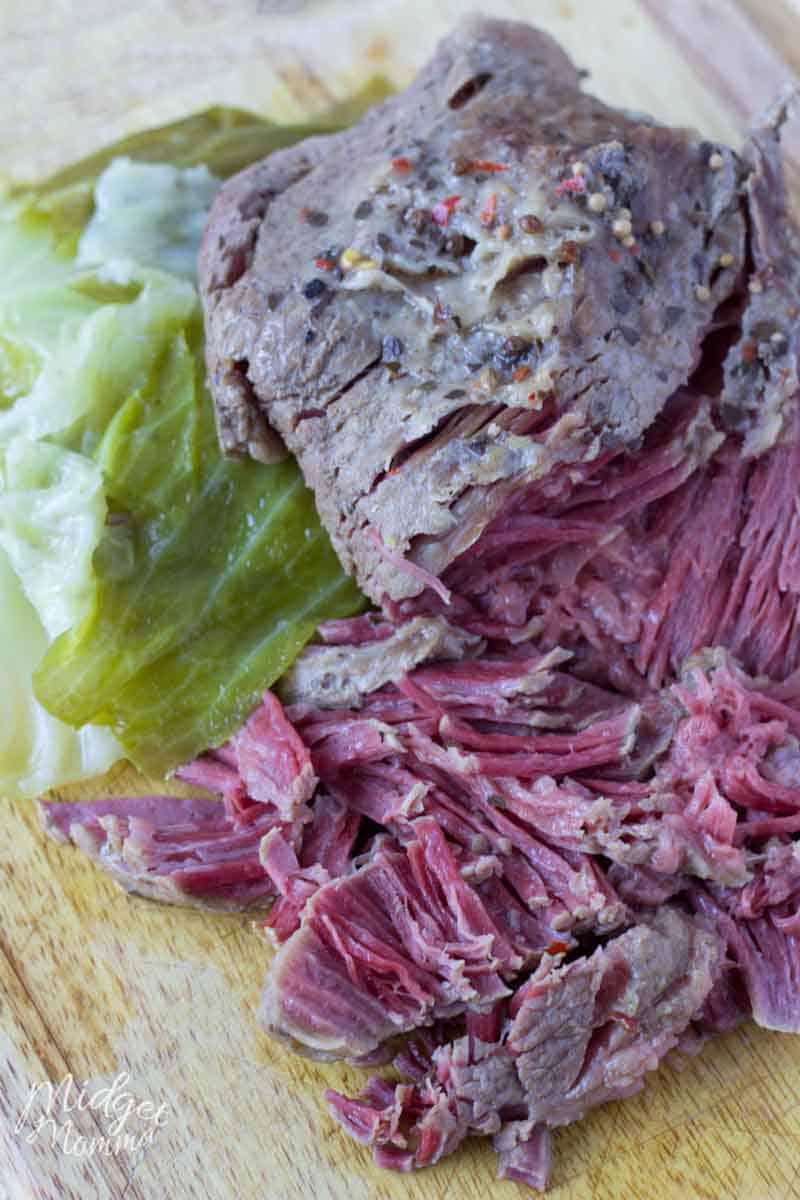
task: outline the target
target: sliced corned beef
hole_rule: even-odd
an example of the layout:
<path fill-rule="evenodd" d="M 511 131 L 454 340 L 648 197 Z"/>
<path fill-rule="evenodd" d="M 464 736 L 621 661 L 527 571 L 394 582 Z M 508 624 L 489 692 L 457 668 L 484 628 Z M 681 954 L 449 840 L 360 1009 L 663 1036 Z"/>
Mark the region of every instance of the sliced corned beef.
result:
<path fill-rule="evenodd" d="M 547 1125 L 526 1122 L 509 1122 L 493 1137 L 493 1144 L 498 1156 L 497 1175 L 499 1179 L 507 1178 L 538 1191 L 546 1189 L 552 1166 L 552 1136 Z"/>
<path fill-rule="evenodd" d="M 288 720 L 278 699 L 269 692 L 241 730 L 228 744 L 204 755 L 177 771 L 184 781 L 217 793 L 223 800 L 169 796 L 109 797 L 83 803 L 40 802 L 40 813 L 45 829 L 61 841 L 72 841 L 103 866 L 125 890 L 164 901 L 235 909 L 268 904 L 279 891 L 260 854 L 263 839 L 272 832 L 294 853 L 305 834 L 310 846 L 319 850 L 323 871 L 326 861 L 328 815 L 324 803 L 311 810 L 306 803 L 314 793 L 315 780 L 308 750 Z M 345 819 L 352 833 L 347 840 L 345 855 L 349 851 L 359 817 L 348 812 Z M 342 861 L 341 854 L 335 858 L 337 873 Z"/>
<path fill-rule="evenodd" d="M 313 796 L 316 780 L 307 749 L 286 717 L 280 702 L 271 692 L 266 691 L 261 703 L 230 743 L 240 776 L 249 796 L 257 802 L 273 805 L 286 821 L 292 819 L 303 804 Z"/>
<path fill-rule="evenodd" d="M 427 658 L 461 659 L 477 652 L 481 646 L 480 638 L 458 630 L 441 618 L 415 618 L 398 627 L 386 622 L 370 622 L 366 616 L 348 621 L 329 622 L 320 632 L 328 644 L 309 646 L 283 677 L 278 687 L 284 704 L 300 702 L 322 707 L 359 707 L 363 697 L 400 678 Z"/>
<path fill-rule="evenodd" d="M 780 903 L 774 908 L 767 909 L 762 916 L 749 919 L 734 915 L 740 897 L 726 889 L 714 894 L 702 888 L 691 888 L 691 898 L 697 910 L 712 922 L 726 942 L 748 996 L 751 1013 L 756 1022 L 766 1028 L 800 1034 L 800 894 L 795 893 L 793 901 Z"/>
<path fill-rule="evenodd" d="M 679 671 L 688 655 L 707 646 L 727 646 L 748 671 L 781 679 L 800 667 L 800 518 L 796 501 L 800 471 L 800 415 L 787 414 L 781 441 L 758 458 L 749 460 L 702 395 L 683 392 L 648 433 L 636 457 L 618 453 L 560 474 L 515 496 L 470 550 L 448 568 L 443 577 L 452 595 L 448 605 L 431 592 L 388 608 L 398 620 L 423 612 L 440 613 L 477 635 L 514 642 L 536 638 L 539 645 L 570 647 L 598 671 L 598 677 L 630 695 L 643 676 L 656 689 Z"/>
<path fill-rule="evenodd" d="M 525 958 L 491 917 L 477 890 L 463 879 L 459 865 L 436 822 L 422 817 L 413 823 L 413 838 L 402 852 L 383 847 L 360 869 L 317 890 L 304 907 L 301 927 L 280 949 L 271 966 L 259 1016 L 269 1030 L 316 1057 L 358 1057 L 375 1049 L 384 1038 L 463 1012 L 467 1006 L 487 1006 L 510 991 L 505 982 L 547 947 L 542 943 L 526 947 Z"/>
<path fill-rule="evenodd" d="M 718 978 L 723 947 L 718 936 L 677 909 L 665 907 L 587 956 L 560 967 L 547 957 L 528 982 L 514 994 L 496 1037 L 488 1042 L 471 1033 L 438 1047 L 432 1054 L 428 1074 L 410 1085 L 371 1087 L 356 1101 L 330 1091 L 327 1096 L 333 1113 L 351 1135 L 373 1147 L 378 1163 L 403 1168 L 428 1166 L 453 1151 L 468 1134 L 491 1135 L 500 1156 L 500 1174 L 542 1188 L 550 1166 L 546 1128 L 578 1121 L 593 1105 L 632 1095 L 642 1087 L 644 1077 L 675 1046 L 703 1005 Z"/>
<path fill-rule="evenodd" d="M 447 39 L 416 83 L 353 130 L 278 153 L 226 185 L 215 208 L 201 258 L 210 368 L 223 447 L 265 458 L 276 448 L 269 421 L 297 454 L 340 555 L 382 611 L 325 624 L 276 689 L 234 738 L 178 772 L 223 801 L 154 797 L 42 806 L 47 829 L 80 845 L 128 889 L 164 899 L 237 907 L 273 901 L 260 929 L 277 945 L 260 1012 L 266 1028 L 306 1053 L 375 1065 L 393 1060 L 409 1083 L 372 1079 L 358 1100 L 331 1095 L 335 1115 L 383 1166 L 405 1171 L 437 1161 L 473 1132 L 493 1137 L 502 1176 L 542 1189 L 550 1169 L 550 1127 L 579 1119 L 591 1105 L 633 1093 L 667 1052 L 689 1053 L 750 1015 L 769 1028 L 800 1031 L 800 237 L 786 217 L 777 138 L 787 107 L 781 104 L 740 154 L 610 108 L 581 93 L 576 70 L 547 38 L 523 27 L 484 20 Z M 388 130 L 404 154 L 387 160 Z"/>
<path fill-rule="evenodd" d="M 400 1170 L 427 1164 L 452 1151 L 469 1132 L 493 1136 L 503 1175 L 541 1184 L 550 1153 L 546 1126 L 577 1119 L 588 1106 L 639 1088 L 642 1074 L 672 1048 L 693 1053 L 711 1033 L 731 1028 L 748 1014 L 772 1028 L 798 1029 L 800 860 L 782 825 L 800 812 L 798 753 L 800 684 L 794 675 L 779 683 L 749 676 L 719 648 L 691 658 L 679 682 L 634 701 L 572 674 L 570 653 L 516 647 L 459 660 L 423 659 L 374 691 L 359 692 L 358 708 L 317 707 L 298 692 L 286 718 L 276 699 L 268 697 L 242 735 L 183 770 L 182 777 L 218 790 L 225 802 L 177 801 L 125 813 L 126 801 L 50 807 L 48 821 L 83 844 L 128 885 L 158 896 L 232 904 L 276 896 L 262 929 L 281 947 L 270 969 L 260 1015 L 265 1027 L 301 1051 L 325 1058 L 376 1059 L 385 1041 L 444 1020 L 466 1020 L 468 1040 L 449 1045 L 442 1030 L 429 1045 L 434 1067 L 410 1045 L 399 1058 L 415 1083 L 357 1101 L 336 1101 L 347 1126 L 375 1147 L 377 1162 Z M 664 947 L 716 946 L 711 927 L 723 937 L 729 958 L 692 959 L 680 986 L 700 988 L 689 1011 L 665 1035 L 638 1015 L 658 981 L 657 961 L 678 978 Z M 555 1099 L 541 1090 L 557 1064 L 535 1058 L 559 1044 L 559 1066 L 568 1071 L 570 1058 L 552 1030 L 536 1047 L 522 1043 L 521 1011 L 539 1028 L 549 1019 L 549 997 L 562 1015 L 573 1010 L 572 989 L 590 1005 L 576 1026 L 588 1026 L 592 1044 L 576 1041 L 574 1081 Z M 248 795 L 244 771 L 268 763 L 271 786 L 282 777 L 294 821 Z M 635 1013 L 625 1001 L 599 1017 L 592 980 L 599 992 L 632 986 Z M 586 941 L 629 925 L 639 911 L 637 926 L 587 957 Z M 707 922 L 700 928 L 666 902 L 682 893 Z M 310 803 L 297 802 L 309 769 L 321 780 Z M 404 644 L 402 627 L 364 645 Z M 650 975 L 643 980 L 634 967 L 649 945 Z M 498 1003 L 511 997 L 506 1025 Z"/>
<path fill-rule="evenodd" d="M 267 904 L 276 892 L 271 880 L 259 862 L 259 846 L 264 835 L 281 824 L 281 816 L 272 806 L 253 805 L 240 815 L 230 815 L 218 800 L 163 796 L 115 797 L 84 803 L 39 802 L 44 829 L 60 840 L 73 842 L 103 867 L 123 889 L 151 898 L 174 903 L 237 909 Z"/>

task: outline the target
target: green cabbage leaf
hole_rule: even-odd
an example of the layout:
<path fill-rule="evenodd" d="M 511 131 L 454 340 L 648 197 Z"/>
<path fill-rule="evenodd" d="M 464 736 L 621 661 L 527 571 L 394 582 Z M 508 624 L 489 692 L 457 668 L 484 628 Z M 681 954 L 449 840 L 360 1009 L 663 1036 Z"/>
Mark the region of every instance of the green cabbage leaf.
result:
<path fill-rule="evenodd" d="M 219 178 L 313 130 L 275 126 L 245 114 L 216 109 L 163 130 L 149 132 L 73 167 L 36 190 L 16 190 L 0 207 L 0 664 L 5 683 L 0 740 L 0 793 L 27 796 L 104 770 L 121 755 L 149 773 L 164 773 L 231 735 L 267 688 L 284 672 L 323 619 L 353 614 L 365 601 L 340 566 L 293 460 L 274 465 L 223 458 L 216 442 L 212 402 L 204 381 L 202 319 L 192 272 L 200 231 Z M 350 119 L 381 94 L 374 86 L 346 113 Z"/>
<path fill-rule="evenodd" d="M 132 761 L 147 771 L 162 773 L 230 735 L 252 708 L 261 691 L 281 675 L 324 618 L 357 612 L 362 602 L 354 583 L 343 574 L 296 464 L 291 460 L 268 467 L 252 461 L 225 460 L 218 450 L 210 400 L 203 383 L 199 314 L 173 332 L 163 325 L 146 340 L 150 358 L 142 378 L 119 395 L 92 455 L 105 479 L 108 512 L 106 529 L 94 556 L 95 599 L 87 618 L 61 635 L 49 649 L 35 675 L 37 695 L 51 712 L 75 725 L 100 724 L 112 728 Z M 109 396 L 104 388 L 97 404 L 105 407 Z M 97 357 L 104 355 L 105 340 L 96 343 Z"/>

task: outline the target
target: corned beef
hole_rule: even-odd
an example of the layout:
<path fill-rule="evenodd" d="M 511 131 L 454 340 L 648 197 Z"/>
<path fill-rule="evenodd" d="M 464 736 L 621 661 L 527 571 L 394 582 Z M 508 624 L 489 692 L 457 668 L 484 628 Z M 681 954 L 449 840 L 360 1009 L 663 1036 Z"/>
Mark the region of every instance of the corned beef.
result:
<path fill-rule="evenodd" d="M 271 906 L 258 928 L 276 946 L 260 1012 L 267 1030 L 302 1052 L 372 1066 L 393 1060 L 402 1082 L 371 1078 L 359 1099 L 328 1095 L 334 1115 L 383 1165 L 403 1172 L 438 1161 L 474 1133 L 492 1137 L 502 1177 L 544 1189 L 551 1165 L 550 1127 L 578 1120 L 590 1106 L 634 1093 L 667 1053 L 688 1053 L 750 1016 L 766 1027 L 800 1033 L 800 239 L 785 215 L 777 135 L 787 109 L 780 104 L 740 154 L 601 104 L 580 91 L 578 73 L 551 40 L 521 25 L 479 20 L 444 41 L 418 81 L 351 131 L 276 154 L 226 185 L 212 215 L 201 261 L 211 378 L 223 447 L 268 458 L 278 431 L 300 462 L 342 560 L 382 610 L 327 625 L 235 737 L 179 772 L 223 801 L 161 797 L 42 805 L 49 832 L 82 846 L 126 888 L 173 902 Z M 321 249 L 339 268 L 307 283 Z M 411 168 L 397 173 L 386 153 L 396 143 Z"/>
<path fill-rule="evenodd" d="M 376 1148 L 376 1161 L 386 1163 L 385 1150 L 403 1153 L 408 1166 L 423 1167 L 452 1152 L 464 1137 L 476 1133 L 492 1136 L 500 1157 L 500 1172 L 539 1187 L 546 1181 L 548 1155 L 545 1128 L 577 1121 L 591 1106 L 632 1095 L 643 1087 L 643 1077 L 673 1048 L 712 990 L 723 950 L 719 937 L 676 909 L 665 907 L 588 955 L 561 967 L 546 956 L 529 980 L 515 992 L 498 1032 L 490 1042 L 471 1032 L 434 1050 L 427 1074 L 412 1085 L 401 1084 L 377 1097 L 374 1085 L 357 1101 L 328 1092 L 332 1112 L 355 1138 Z"/>

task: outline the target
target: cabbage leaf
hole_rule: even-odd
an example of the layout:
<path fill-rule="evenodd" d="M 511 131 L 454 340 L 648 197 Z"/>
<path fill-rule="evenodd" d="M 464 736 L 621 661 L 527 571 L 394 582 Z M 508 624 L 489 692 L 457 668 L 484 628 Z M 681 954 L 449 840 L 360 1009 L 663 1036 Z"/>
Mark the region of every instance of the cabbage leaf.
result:
<path fill-rule="evenodd" d="M 187 276 L 203 213 L 169 211 L 177 189 L 204 208 L 215 190 L 211 175 L 224 176 L 281 145 L 333 127 L 282 127 L 230 110 L 213 110 L 161 130 L 150 131 L 68 169 L 37 189 L 17 189 L 0 208 L 0 655 L 6 688 L 0 749 L 0 792 L 24 796 L 104 770 L 123 753 L 146 772 L 165 772 L 233 733 L 262 692 L 281 675 L 323 619 L 357 612 L 365 604 L 353 582 L 344 575 L 293 460 L 272 466 L 223 458 L 216 442 L 212 403 L 204 382 L 202 322 L 196 288 Z M 120 153 L 135 176 L 126 216 L 105 205 L 128 186 Z M 385 91 L 373 85 L 345 114 L 350 120 Z M 143 160 L 194 171 L 173 176 Z"/>
<path fill-rule="evenodd" d="M 101 537 L 107 512 L 102 471 L 93 460 L 48 442 L 19 437 L 13 440 L 0 460 L 0 543 L 51 640 L 87 615 L 96 589 L 91 559 Z"/>
<path fill-rule="evenodd" d="M 203 384 L 199 321 L 163 342 L 146 378 L 119 404 L 94 453 L 106 481 L 110 523 L 95 555 L 96 595 L 90 615 L 51 646 L 36 673 L 36 693 L 51 712 L 74 724 L 109 724 L 133 761 L 144 770 L 162 773 L 227 738 L 250 712 L 261 691 L 281 675 L 324 618 L 356 612 L 363 602 L 354 584 L 343 573 L 294 461 L 266 467 L 256 462 L 224 459 L 218 449 L 210 399 Z"/>
<path fill-rule="evenodd" d="M 45 651 L 49 640 L 35 609 L 26 597 L 21 584 L 4 551 L 0 547 L 0 676 L 4 684 L 0 692 L 0 795 L 16 799 L 38 794 L 50 787 L 103 773 L 122 755 L 119 745 L 108 729 L 88 725 L 77 731 L 53 717 L 35 698 L 31 684 L 31 669 Z"/>
<path fill-rule="evenodd" d="M 198 252 L 208 211 L 220 184 L 204 165 L 181 169 L 165 164 L 145 164 L 122 157 L 113 159 L 96 184 L 94 212 L 79 241 L 76 261 L 79 266 L 92 267 L 107 261 L 153 267 L 190 280 L 195 279 Z"/>

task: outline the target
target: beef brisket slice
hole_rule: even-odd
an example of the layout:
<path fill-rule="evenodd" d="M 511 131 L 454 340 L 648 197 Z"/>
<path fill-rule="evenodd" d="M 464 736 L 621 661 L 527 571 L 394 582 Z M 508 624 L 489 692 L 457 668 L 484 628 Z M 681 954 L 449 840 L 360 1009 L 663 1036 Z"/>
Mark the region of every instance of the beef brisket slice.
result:
<path fill-rule="evenodd" d="M 500 1176 L 518 1177 L 521 1166 L 528 1165 L 522 1181 L 544 1185 L 549 1157 L 541 1130 L 578 1120 L 593 1106 L 639 1092 L 646 1076 L 673 1049 L 709 995 L 718 976 L 723 950 L 719 937 L 678 910 L 666 906 L 589 955 L 559 967 L 548 959 L 513 997 L 505 1020 L 499 1010 L 497 1034 L 481 1037 L 481 1027 L 468 1028 L 466 1036 L 438 1046 L 431 1056 L 428 1074 L 412 1073 L 417 1086 L 371 1082 L 357 1101 L 329 1091 L 328 1098 L 334 1115 L 353 1136 L 373 1147 L 377 1162 L 403 1169 L 426 1166 L 454 1150 L 466 1135 L 492 1135 L 500 1157 Z M 535 1137 L 541 1143 L 533 1162 L 521 1150 Z M 389 1158 L 396 1146 L 403 1151 L 403 1163 Z"/>
<path fill-rule="evenodd" d="M 302 1052 L 323 1059 L 370 1053 L 387 1037 L 463 1012 L 468 1005 L 488 1007 L 510 991 L 501 977 L 519 970 L 524 961 L 492 918 L 474 889 L 461 877 L 456 860 L 435 821 L 423 817 L 414 824 L 415 839 L 402 854 L 387 845 L 372 853 L 363 869 L 321 888 L 305 905 L 302 927 L 282 946 L 270 966 L 259 1015 L 261 1024 Z"/>
<path fill-rule="evenodd" d="M 546 475 L 557 462 L 587 461 L 609 447 L 634 447 L 673 393 L 692 374 L 719 305 L 740 291 L 746 229 L 740 199 L 745 170 L 731 151 L 607 106 L 580 90 L 578 71 L 548 36 L 520 24 L 474 19 L 445 40 L 409 89 L 371 112 L 353 129 L 279 152 L 227 183 L 214 206 L 200 257 L 210 374 L 224 449 L 269 458 L 268 428 L 278 432 L 299 462 L 343 563 L 374 601 L 417 594 L 425 583 L 414 563 L 435 575 L 476 539 L 512 489 Z"/>
<path fill-rule="evenodd" d="M 234 910 L 265 906 L 273 900 L 276 888 L 259 863 L 259 846 L 262 838 L 279 823 L 280 816 L 272 806 L 258 805 L 247 822 L 241 822 L 216 799 L 161 796 L 111 797 L 85 802 L 40 801 L 40 816 L 45 830 L 58 841 L 74 843 L 99 864 L 123 890 L 167 903 Z M 220 763 L 219 778 L 225 769 Z"/>

